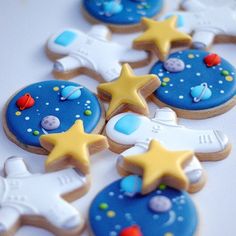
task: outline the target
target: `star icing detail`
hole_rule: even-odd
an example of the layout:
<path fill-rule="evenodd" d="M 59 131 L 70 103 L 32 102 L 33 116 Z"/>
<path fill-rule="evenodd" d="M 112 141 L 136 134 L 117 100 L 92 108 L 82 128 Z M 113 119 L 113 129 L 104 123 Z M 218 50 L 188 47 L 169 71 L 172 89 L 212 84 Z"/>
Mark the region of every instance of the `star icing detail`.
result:
<path fill-rule="evenodd" d="M 108 147 L 108 145 L 106 137 L 102 135 L 92 134 L 88 134 L 84 132 L 83 122 L 81 120 L 77 120 L 73 126 L 67 131 L 63 133 L 59 133 L 46 135 L 42 135 L 40 138 L 40 142 L 43 147 L 50 152 L 46 161 L 46 169 L 49 171 L 53 171 L 65 168 L 65 166 L 74 166 L 78 168 L 83 174 L 89 174 L 89 155 L 102 150 Z"/>
<path fill-rule="evenodd" d="M 192 151 L 170 151 L 161 146 L 159 142 L 152 140 L 149 146 L 149 149 L 146 153 L 138 155 L 128 156 L 124 158 L 124 163 L 128 168 L 130 172 L 137 172 L 137 168 L 143 170 L 139 173 L 133 173 L 136 174 L 142 174 L 143 180 L 142 193 L 147 194 L 153 191 L 162 183 L 175 188 L 187 190 L 189 186 L 189 182 L 184 172 L 183 167 L 189 163 L 192 159 L 194 155 Z"/>
<path fill-rule="evenodd" d="M 172 43 L 181 43 L 181 45 L 185 44 L 189 45 L 191 42 L 191 36 L 189 36 L 189 35 L 179 31 L 176 27 L 177 20 L 177 16 L 173 16 L 165 20 L 159 22 L 151 19 L 145 18 L 142 19 L 142 24 L 146 26 L 147 30 L 140 36 L 134 40 L 134 47 L 141 48 L 141 47 L 147 50 L 150 50 L 150 47 L 154 48 L 154 52 L 155 50 L 158 56 L 159 56 L 160 60 L 164 61 L 167 57 L 171 48 Z"/>
<path fill-rule="evenodd" d="M 131 68 L 128 64 L 124 64 L 122 67 L 121 73 L 118 79 L 114 81 L 107 83 L 100 84 L 98 87 L 98 93 L 100 97 L 104 100 L 110 101 L 109 107 L 106 113 L 107 119 L 119 113 L 122 109 L 122 107 L 131 110 L 147 115 L 148 113 L 148 107 L 146 102 L 144 98 L 152 94 L 160 85 L 160 81 L 156 75 L 151 74 L 140 76 L 135 76 Z M 142 92 L 145 88 L 146 94 L 142 94 L 141 90 Z"/>

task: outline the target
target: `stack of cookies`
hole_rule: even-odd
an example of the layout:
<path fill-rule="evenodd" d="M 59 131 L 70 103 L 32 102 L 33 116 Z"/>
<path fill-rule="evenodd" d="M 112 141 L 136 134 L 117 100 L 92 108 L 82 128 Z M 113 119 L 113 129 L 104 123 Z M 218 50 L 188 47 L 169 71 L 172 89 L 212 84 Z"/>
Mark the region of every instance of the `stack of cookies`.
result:
<path fill-rule="evenodd" d="M 208 50 L 213 43 L 222 42 L 236 42 L 236 30 L 232 23 L 235 18 L 236 4 L 234 0 L 230 0 L 225 4 L 218 0 L 213 4 L 211 0 L 185 0 L 181 3 L 180 10 L 175 12 L 163 12 L 165 0 L 82 0 L 80 11 L 92 25 L 88 32 L 83 32 L 79 29 L 68 28 L 60 30 L 51 36 L 46 43 L 46 54 L 53 62 L 53 73 L 55 80 L 38 82 L 22 88 L 10 97 L 3 110 L 3 127 L 8 139 L 26 151 L 45 156 L 45 173 L 35 174 L 29 171 L 24 160 L 16 155 L 7 159 L 3 168 L 5 176 L 0 178 L 0 236 L 13 236 L 23 225 L 30 225 L 46 229 L 55 235 L 64 236 L 79 236 L 86 228 L 91 236 L 190 236 L 199 235 L 199 216 L 190 194 L 200 191 L 206 184 L 206 173 L 202 166 L 202 161 L 219 161 L 228 157 L 231 151 L 230 140 L 222 130 L 205 130 L 188 128 L 178 123 L 178 117 L 190 119 L 204 119 L 224 114 L 236 105 L 236 70 L 232 64 L 217 54 Z M 94 198 L 88 211 L 88 219 L 83 218 L 79 211 L 70 203 L 85 195 L 91 188 L 90 156 L 109 148 L 116 156 L 116 168 L 121 178 L 107 186 Z M 82 73 L 99 82 L 96 94 L 84 85 L 69 81 Z M 132 33 L 139 32 L 130 48 L 111 39 L 112 33 Z M 134 68 L 143 67 L 153 62 L 151 70 L 142 75 L 136 75 Z M 155 116 L 150 115 L 148 101 L 152 101 L 156 107 Z M 218 18 L 219 14 L 224 14 L 226 18 Z"/>

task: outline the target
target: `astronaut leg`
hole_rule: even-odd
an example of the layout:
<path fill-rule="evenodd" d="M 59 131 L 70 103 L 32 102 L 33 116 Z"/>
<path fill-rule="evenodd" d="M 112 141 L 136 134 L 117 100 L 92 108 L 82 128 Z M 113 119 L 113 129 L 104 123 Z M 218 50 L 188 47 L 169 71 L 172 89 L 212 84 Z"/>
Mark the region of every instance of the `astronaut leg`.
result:
<path fill-rule="evenodd" d="M 5 232 L 11 229 L 18 220 L 20 216 L 18 212 L 13 208 L 11 207 L 3 206 L 0 210 L 0 235 Z"/>
<path fill-rule="evenodd" d="M 50 209 L 47 205 L 47 210 L 44 211 L 46 212 L 42 212 L 43 217 L 47 219 L 51 224 L 58 228 L 60 228 L 66 230 L 70 230 L 79 227 L 83 224 L 83 221 L 80 214 L 77 209 L 65 201 L 61 199 L 54 199 L 54 203 L 50 204 Z"/>

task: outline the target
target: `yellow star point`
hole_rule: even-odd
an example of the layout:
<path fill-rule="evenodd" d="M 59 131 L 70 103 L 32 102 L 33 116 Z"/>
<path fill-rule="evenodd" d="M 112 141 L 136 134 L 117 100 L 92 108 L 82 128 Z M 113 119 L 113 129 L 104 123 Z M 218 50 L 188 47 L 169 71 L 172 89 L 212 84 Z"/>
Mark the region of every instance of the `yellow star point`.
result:
<path fill-rule="evenodd" d="M 150 45 L 153 49 L 154 46 L 154 51 L 158 51 L 159 56 L 160 60 L 164 61 L 167 57 L 173 43 L 190 44 L 191 42 L 191 36 L 182 32 L 181 32 L 177 29 L 176 28 L 176 23 L 178 18 L 177 16 L 173 16 L 163 21 L 158 22 L 152 19 L 144 18 L 143 17 L 142 22 L 147 28 L 147 30 L 140 36 L 134 40 L 134 46 L 139 47 L 146 46 L 148 47 L 143 49 L 150 49 Z"/>
<path fill-rule="evenodd" d="M 88 134 L 84 132 L 83 122 L 81 120 L 77 120 L 73 126 L 70 129 L 63 133 L 59 133 L 44 135 L 40 136 L 40 142 L 43 147 L 50 152 L 46 161 L 46 170 L 52 171 L 60 169 L 70 165 L 75 166 L 83 173 L 86 174 L 89 172 L 89 154 L 100 151 L 103 149 L 108 147 L 107 140 L 104 136 L 95 134 Z M 97 147 L 98 148 L 92 148 Z"/>
<path fill-rule="evenodd" d="M 132 172 L 137 172 L 133 174 L 142 174 L 143 178 L 143 182 L 142 193 L 146 194 L 154 190 L 162 183 L 178 189 L 183 189 L 187 190 L 189 186 L 189 182 L 183 170 L 183 166 L 187 164 L 193 157 L 193 152 L 189 151 L 169 151 L 162 146 L 159 142 L 153 140 L 150 144 L 149 149 L 146 153 L 138 155 L 124 157 L 124 162 L 127 168 Z"/>
<path fill-rule="evenodd" d="M 107 83 L 100 84 L 98 87 L 98 92 L 101 96 L 109 94 L 110 98 L 110 102 L 109 107 L 106 114 L 109 118 L 114 115 L 115 115 L 117 111 L 120 111 L 122 106 L 125 106 L 132 110 L 146 115 L 148 113 L 148 109 L 147 104 L 144 97 L 149 96 L 156 88 L 160 86 L 160 82 L 157 76 L 151 74 L 140 76 L 135 76 L 131 68 L 128 64 L 124 64 L 122 67 L 121 73 L 118 79 L 114 81 Z M 141 94 L 141 90 L 145 88 L 146 86 L 146 94 Z"/>

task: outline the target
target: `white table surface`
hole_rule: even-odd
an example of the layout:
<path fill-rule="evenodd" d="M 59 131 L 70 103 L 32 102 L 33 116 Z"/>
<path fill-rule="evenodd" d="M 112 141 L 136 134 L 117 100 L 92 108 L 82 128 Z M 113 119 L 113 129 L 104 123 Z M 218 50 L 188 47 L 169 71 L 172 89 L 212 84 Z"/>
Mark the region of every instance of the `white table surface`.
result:
<path fill-rule="evenodd" d="M 45 42 L 50 35 L 60 29 L 66 27 L 71 27 L 78 28 L 85 31 L 89 29 L 90 25 L 82 16 L 80 10 L 80 0 L 43 0 L 38 1 L 30 0 L 0 0 L 0 80 L 1 84 L 0 89 L 0 107 L 1 111 L 7 99 L 17 90 L 32 83 L 47 80 L 54 79 L 51 73 L 52 63 L 46 56 L 44 50 Z M 205 236 L 232 236 L 236 235 L 236 206 L 235 202 L 236 196 L 236 163 L 235 158 L 236 152 L 234 148 L 231 154 L 226 160 L 218 162 L 202 163 L 208 174 L 208 180 L 204 189 L 199 193 L 192 195 L 192 197 L 197 206 L 200 217 L 200 235 Z M 91 159 L 92 186 L 88 194 L 74 203 L 75 205 L 82 213 L 86 217 L 89 206 L 97 192 L 110 183 L 119 178 L 115 166 L 116 155 L 107 150 L 97 155 L 94 155 Z M 205 129 L 210 128 L 222 130 L 229 136 L 234 146 L 236 146 L 236 107 L 225 114 L 217 117 L 205 120 L 187 120 L 181 119 L 180 123 L 193 128 Z M 29 153 L 21 149 L 9 141 L 0 127 L 0 151 L 1 149 L 0 167 L 1 171 L 5 159 L 10 156 L 15 155 L 24 157 L 33 172 L 43 172 L 45 157 Z M 230 61 L 236 66 L 236 45 L 218 45 L 213 47 L 212 51 L 218 53 Z M 44 230 L 26 226 L 22 228 L 17 232 L 16 236 L 49 236 L 51 234 Z M 73 80 L 84 85 L 95 91 L 97 82 L 85 76 L 79 76 Z M 113 39 L 119 42 L 124 43 L 131 42 L 135 35 L 114 35 Z M 167 0 L 168 9 L 175 9 L 177 1 Z M 149 71 L 150 66 L 148 67 L 136 70 L 136 74 L 143 74 Z M 154 104 L 150 104 L 151 111 L 154 112 L 156 107 Z M 85 231 L 83 236 L 88 235 Z"/>

